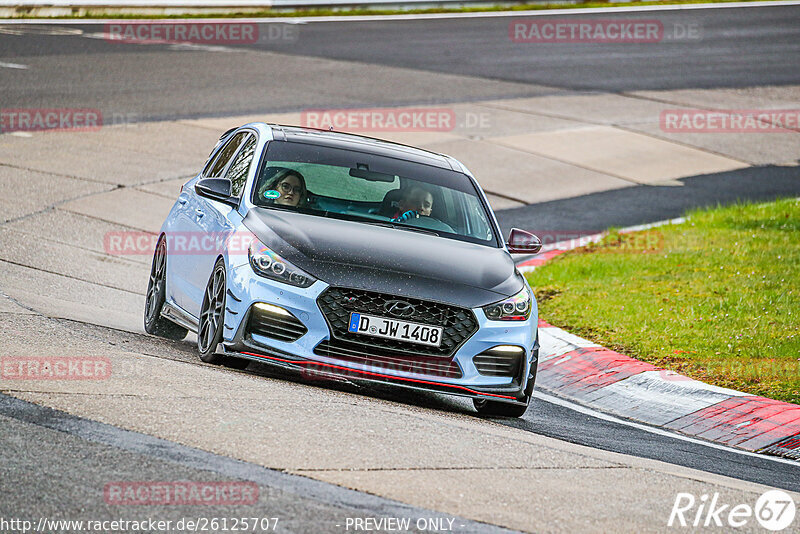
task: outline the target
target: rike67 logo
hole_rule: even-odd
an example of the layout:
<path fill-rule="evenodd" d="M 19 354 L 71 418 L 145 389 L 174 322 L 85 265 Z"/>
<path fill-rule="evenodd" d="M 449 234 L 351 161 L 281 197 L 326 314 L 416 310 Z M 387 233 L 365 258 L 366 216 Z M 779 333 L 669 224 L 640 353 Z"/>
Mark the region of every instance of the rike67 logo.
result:
<path fill-rule="evenodd" d="M 792 497 L 786 492 L 779 490 L 769 490 L 759 497 L 754 506 L 745 503 L 733 504 L 721 502 L 718 492 L 711 496 L 704 494 L 699 499 L 689 493 L 678 493 L 667 524 L 671 527 L 714 527 L 737 528 L 744 527 L 750 524 L 753 518 L 765 529 L 775 532 L 782 531 L 793 524 L 796 513 L 796 505 Z"/>

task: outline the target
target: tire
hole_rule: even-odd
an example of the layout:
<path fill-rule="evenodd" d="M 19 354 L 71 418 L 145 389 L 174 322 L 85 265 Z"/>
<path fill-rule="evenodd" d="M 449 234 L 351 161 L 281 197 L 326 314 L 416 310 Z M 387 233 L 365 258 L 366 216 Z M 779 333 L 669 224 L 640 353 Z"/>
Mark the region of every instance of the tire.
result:
<path fill-rule="evenodd" d="M 480 415 L 485 416 L 497 416 L 518 418 L 524 415 L 528 407 L 530 400 L 528 396 L 524 405 L 506 403 L 502 402 L 483 399 L 473 399 L 473 405 Z"/>
<path fill-rule="evenodd" d="M 244 358 L 225 356 L 221 363 L 226 367 L 233 369 L 239 370 L 243 370 L 247 368 L 250 364 L 250 360 Z"/>
<path fill-rule="evenodd" d="M 216 263 L 210 279 L 207 285 L 201 310 L 197 339 L 200 359 L 207 363 L 222 365 L 234 369 L 243 370 L 249 365 L 250 361 L 246 359 L 227 356 L 217 353 L 217 348 L 222 339 L 224 326 L 227 289 L 226 280 L 226 271 L 224 261 L 220 258 Z"/>
<path fill-rule="evenodd" d="M 216 353 L 217 347 L 221 340 L 224 326 L 224 313 L 226 301 L 226 273 L 224 261 L 220 258 L 216 263 L 206 287 L 200 314 L 197 337 L 198 351 L 202 361 L 213 364 L 222 364 L 225 357 Z"/>
<path fill-rule="evenodd" d="M 176 324 L 161 316 L 161 312 L 165 302 L 166 292 L 166 266 L 167 252 L 165 239 L 162 237 L 157 244 L 153 259 L 146 297 L 144 315 L 144 328 L 147 333 L 178 341 L 184 339 L 188 333 L 187 329 Z"/>
<path fill-rule="evenodd" d="M 527 383 L 523 398 L 524 405 L 506 403 L 482 399 L 473 399 L 473 405 L 480 415 L 489 416 L 498 416 L 519 418 L 525 414 L 530 403 L 533 392 L 538 369 L 538 346 L 535 350 L 535 358 L 537 365 L 531 367 L 529 371 Z M 538 331 L 537 329 L 536 342 L 534 346 L 538 345 Z"/>

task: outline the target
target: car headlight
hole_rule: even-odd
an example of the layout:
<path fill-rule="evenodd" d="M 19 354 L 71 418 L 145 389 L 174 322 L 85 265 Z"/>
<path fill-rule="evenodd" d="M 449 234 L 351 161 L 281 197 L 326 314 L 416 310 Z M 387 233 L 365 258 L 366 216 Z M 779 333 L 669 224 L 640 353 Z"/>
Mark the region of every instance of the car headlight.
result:
<path fill-rule="evenodd" d="M 483 310 L 487 318 L 491 320 L 506 321 L 522 321 L 527 320 L 530 316 L 532 308 L 532 297 L 527 287 L 516 294 L 500 302 L 484 307 Z"/>
<path fill-rule="evenodd" d="M 249 262 L 255 273 L 261 276 L 285 283 L 295 286 L 305 288 L 311 286 L 317 279 L 287 261 L 256 239 L 250 243 L 248 252 Z"/>

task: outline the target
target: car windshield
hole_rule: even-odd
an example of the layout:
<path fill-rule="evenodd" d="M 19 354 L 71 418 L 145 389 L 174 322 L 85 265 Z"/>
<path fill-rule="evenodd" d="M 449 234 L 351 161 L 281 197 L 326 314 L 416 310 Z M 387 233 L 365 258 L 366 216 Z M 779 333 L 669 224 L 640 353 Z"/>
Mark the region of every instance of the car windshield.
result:
<path fill-rule="evenodd" d="M 252 201 L 255 206 L 295 210 L 306 214 L 350 220 L 362 223 L 393 227 L 402 230 L 435 234 L 443 237 L 492 246 L 499 246 L 488 215 L 473 183 L 466 175 L 447 169 L 375 154 L 295 142 L 271 141 L 264 156 L 252 192 Z"/>

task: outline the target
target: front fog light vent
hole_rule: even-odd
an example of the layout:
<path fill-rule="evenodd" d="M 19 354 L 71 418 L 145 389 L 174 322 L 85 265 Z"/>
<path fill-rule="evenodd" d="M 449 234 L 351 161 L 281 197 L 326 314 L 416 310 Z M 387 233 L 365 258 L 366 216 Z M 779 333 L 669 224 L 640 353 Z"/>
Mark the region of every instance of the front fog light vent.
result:
<path fill-rule="evenodd" d="M 473 361 L 479 373 L 484 376 L 509 377 L 513 378 L 518 377 L 525 352 L 522 347 L 510 345 L 500 345 L 487 350 L 475 356 Z"/>
<path fill-rule="evenodd" d="M 257 303 L 252 306 L 247 329 L 247 333 L 259 335 L 285 342 L 291 342 L 295 341 L 301 337 L 308 331 L 305 325 L 301 322 L 289 311 L 281 307 L 272 304 L 262 303 Z"/>

